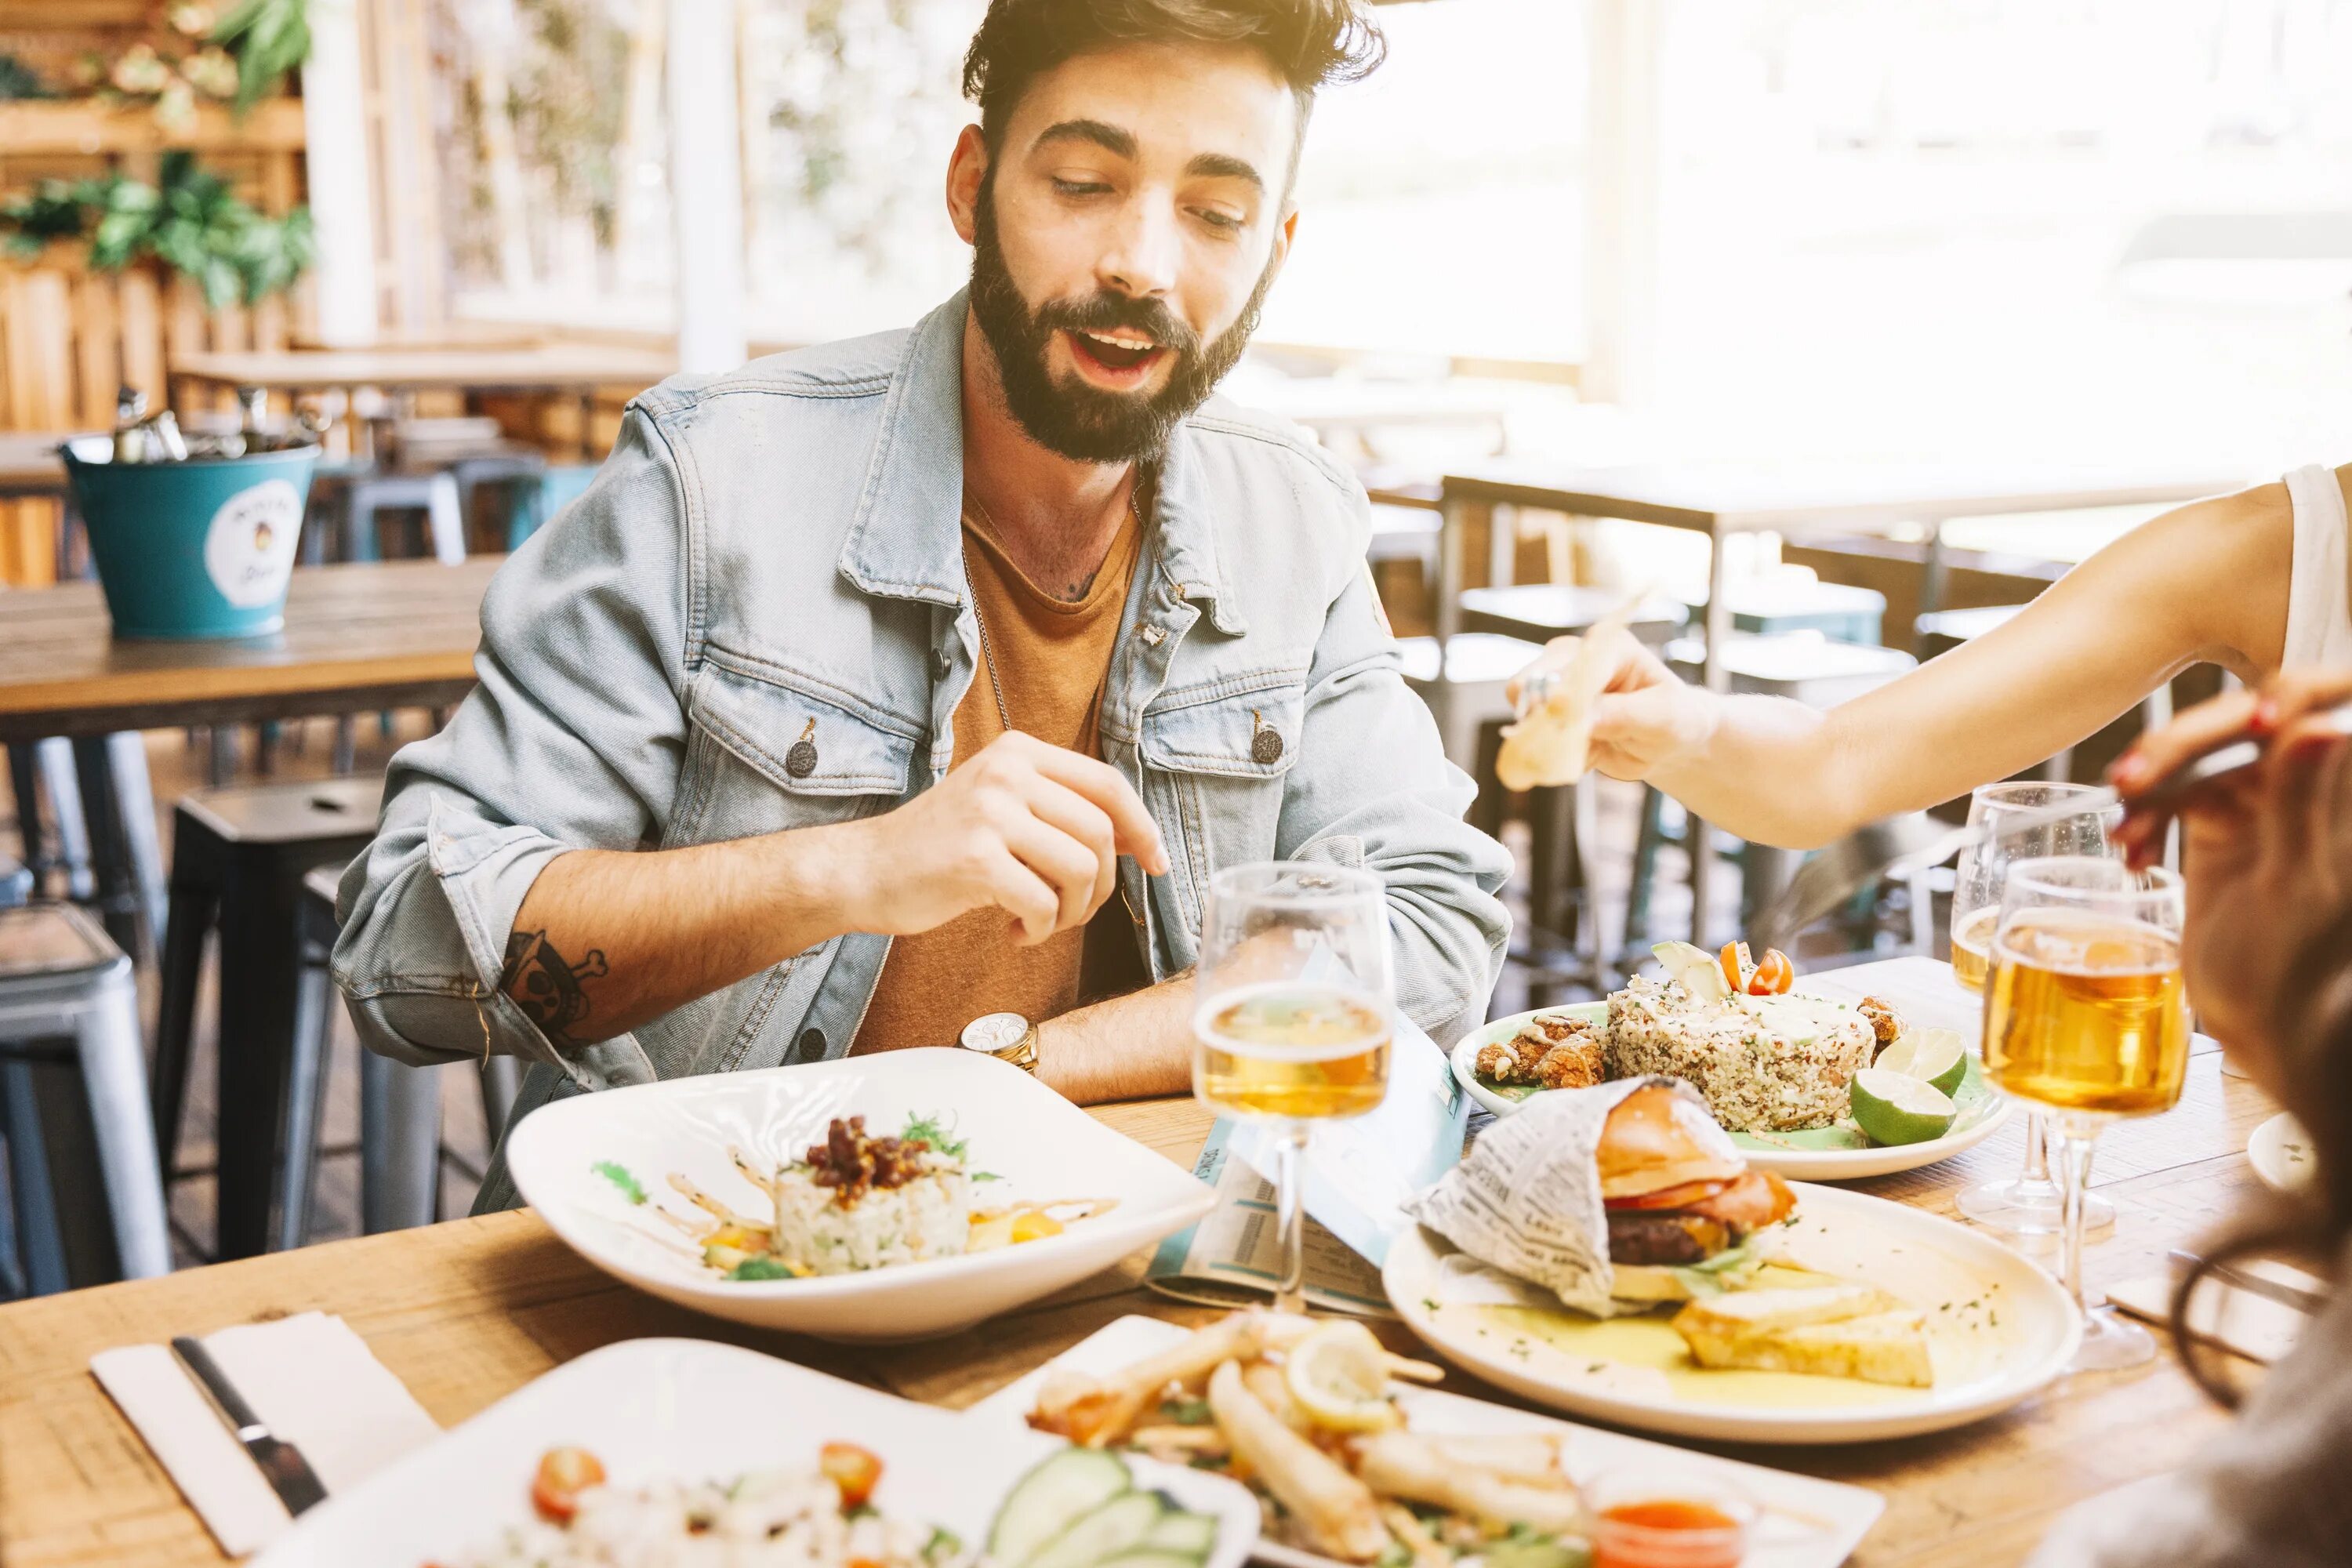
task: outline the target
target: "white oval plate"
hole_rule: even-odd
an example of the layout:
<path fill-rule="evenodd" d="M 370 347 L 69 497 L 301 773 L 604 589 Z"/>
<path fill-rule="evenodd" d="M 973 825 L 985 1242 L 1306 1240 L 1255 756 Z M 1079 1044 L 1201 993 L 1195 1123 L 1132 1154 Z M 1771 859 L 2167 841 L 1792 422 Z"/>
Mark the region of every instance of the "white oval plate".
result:
<path fill-rule="evenodd" d="M 530 1486 L 541 1453 L 554 1446 L 587 1447 L 617 1482 L 727 1480 L 750 1470 L 812 1468 L 824 1441 L 855 1441 L 884 1460 L 876 1506 L 911 1523 L 941 1525 L 971 1544 L 982 1542 L 1003 1496 L 1026 1470 L 1063 1445 L 1027 1430 L 992 1433 L 979 1443 L 964 1417 L 850 1384 L 747 1349 L 697 1340 L 642 1339 L 608 1345 L 559 1366 L 362 1483 L 306 1511 L 255 1563 L 258 1568 L 411 1568 L 419 1563 L 467 1561 L 496 1547 L 504 1530 L 530 1518 Z M 1172 1492 L 1186 1508 L 1217 1517 L 1220 1533 L 1206 1568 L 1239 1568 L 1255 1539 L 1260 1508 L 1248 1491 L 1226 1479 L 1129 1456 L 1138 1483 Z"/>
<path fill-rule="evenodd" d="M 951 1333 L 1085 1278 L 1200 1219 L 1214 1204 L 1213 1189 L 1160 1154 L 1110 1130 L 1020 1068 L 971 1050 L 925 1047 L 772 1069 L 686 1078 L 555 1100 L 521 1121 L 509 1140 L 509 1165 L 523 1197 L 568 1245 L 598 1268 L 656 1296 L 721 1318 L 841 1341 L 901 1341 Z M 981 1187 L 989 1203 L 1115 1198 L 1109 1212 L 1073 1224 L 1057 1236 L 976 1254 L 821 1278 L 749 1282 L 726 1281 L 705 1268 L 680 1235 L 592 1168 L 604 1161 L 622 1165 L 653 1203 L 684 1215 L 694 1212 L 667 1183 L 675 1172 L 748 1214 L 764 1213 L 767 1199 L 731 1166 L 730 1145 L 767 1166 L 788 1163 L 824 1136 L 830 1119 L 862 1114 L 874 1133 L 895 1133 L 912 1116 L 940 1116 L 968 1146 L 970 1167 L 1002 1178 Z"/>
<path fill-rule="evenodd" d="M 1982 1419 L 2027 1399 L 2056 1377 L 2074 1352 L 2081 1332 L 2079 1313 L 2057 1282 L 2021 1255 L 1957 1223 L 1901 1205 L 1827 1186 L 1801 1184 L 1783 1259 L 1817 1272 L 1875 1285 L 1926 1312 L 1937 1375 L 1932 1389 L 1898 1388 L 1839 1378 L 1699 1370 L 1690 1366 L 1665 1313 L 1604 1322 L 1562 1310 L 1528 1318 L 1528 1310 L 1441 1303 L 1440 1262 L 1451 1244 L 1419 1226 L 1399 1235 L 1383 1270 L 1383 1286 L 1404 1321 L 1441 1356 L 1507 1390 L 1563 1411 L 1659 1433 L 1717 1440 L 1791 1444 L 1861 1442 L 1945 1429 Z"/>
<path fill-rule="evenodd" d="M 1728 1486 L 1768 1509 L 1740 1568 L 1840 1568 L 1884 1510 L 1884 1500 L 1866 1489 L 1674 1447 L 1433 1388 L 1397 1386 L 1393 1392 L 1409 1430 L 1432 1435 L 1548 1434 L 1560 1439 L 1564 1468 L 1580 1486 L 1612 1471 L 1637 1470 L 1653 1476 L 1685 1474 Z M 1034 1438 L 1025 1421 L 1041 1386 L 1055 1371 L 1103 1374 L 1118 1371 L 1183 1340 L 1187 1330 L 1165 1320 L 1132 1315 L 1120 1318 L 967 1411 L 964 1417 L 992 1441 L 996 1434 Z M 1274 1541 L 1261 1540 L 1252 1552 L 1252 1562 L 1279 1568 L 1348 1568 L 1334 1559 Z"/>
<path fill-rule="evenodd" d="M 2310 1134 L 2290 1112 L 2281 1112 L 2260 1124 L 2252 1135 L 2245 1152 L 2258 1178 L 2273 1191 L 2291 1196 L 2301 1192 L 2316 1175 L 2315 1148 Z"/>
<path fill-rule="evenodd" d="M 2011 1103 L 1984 1082 L 1973 1062 L 1960 1094 L 1961 1116 L 1943 1137 L 1914 1144 L 1805 1147 L 1801 1140 L 1858 1139 L 1863 1135 L 1842 1128 L 1778 1134 L 1731 1133 L 1752 1166 L 1794 1181 L 1846 1181 L 1910 1171 L 1951 1158 L 1991 1135 L 2009 1116 Z M 1481 1082 L 1475 1072 L 1475 1058 L 1485 1044 L 1510 1038 L 1536 1012 L 1527 1012 L 1499 1019 L 1472 1033 L 1455 1046 L 1450 1057 L 1455 1079 L 1476 1103 L 1498 1116 L 1510 1115 L 1541 1089 L 1502 1092 Z M 1605 1026 L 1607 1003 L 1594 1002 L 1535 1011 L 1589 1017 Z"/>

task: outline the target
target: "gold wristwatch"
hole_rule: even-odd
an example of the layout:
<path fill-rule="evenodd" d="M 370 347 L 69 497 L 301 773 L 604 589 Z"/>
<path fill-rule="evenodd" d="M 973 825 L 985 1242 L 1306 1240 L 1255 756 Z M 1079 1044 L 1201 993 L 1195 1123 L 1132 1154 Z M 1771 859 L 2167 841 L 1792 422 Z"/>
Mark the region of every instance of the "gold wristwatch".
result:
<path fill-rule="evenodd" d="M 959 1041 L 963 1047 L 996 1057 L 1034 1075 L 1037 1068 L 1039 1034 L 1038 1027 L 1018 1013 L 1002 1012 L 983 1016 L 971 1022 L 962 1030 Z"/>

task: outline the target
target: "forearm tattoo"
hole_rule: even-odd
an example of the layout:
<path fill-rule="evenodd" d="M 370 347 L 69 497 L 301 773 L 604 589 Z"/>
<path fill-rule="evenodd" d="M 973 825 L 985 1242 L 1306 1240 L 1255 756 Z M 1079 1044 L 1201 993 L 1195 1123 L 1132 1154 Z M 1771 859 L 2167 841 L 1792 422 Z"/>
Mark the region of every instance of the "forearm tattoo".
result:
<path fill-rule="evenodd" d="M 593 1005 L 581 983 L 607 973 L 606 957 L 601 949 L 590 949 L 582 962 L 572 964 L 548 943 L 544 929 L 510 933 L 499 988 L 524 1010 L 551 1043 L 561 1047 L 575 1047 L 590 1043 L 575 1037 L 572 1031 L 591 1015 Z"/>

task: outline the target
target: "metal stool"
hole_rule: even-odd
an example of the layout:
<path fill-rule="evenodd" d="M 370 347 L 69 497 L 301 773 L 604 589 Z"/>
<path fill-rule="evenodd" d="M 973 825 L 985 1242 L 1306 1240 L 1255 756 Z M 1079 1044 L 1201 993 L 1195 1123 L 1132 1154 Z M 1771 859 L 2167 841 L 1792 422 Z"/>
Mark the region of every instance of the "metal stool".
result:
<path fill-rule="evenodd" d="M 163 1190 L 148 1119 L 144 1053 L 131 962 L 85 911 L 68 904 L 37 903 L 0 910 L 0 1127 L 5 1127 L 16 1243 L 23 1277 L 8 1282 L 16 1293 L 43 1294 L 115 1279 L 162 1275 L 171 1268 Z M 3 878 L 11 891 L 22 891 L 21 879 Z"/>
<path fill-rule="evenodd" d="M 1885 603 L 1883 594 L 1864 587 L 1821 581 L 1805 570 L 1780 570 L 1730 582 L 1725 591 L 1735 632 L 1767 636 L 1808 631 L 1849 643 L 1876 646 L 1881 638 Z"/>
<path fill-rule="evenodd" d="M 1395 560 L 1411 560 L 1420 562 L 1427 577 L 1433 582 L 1437 569 L 1442 520 L 1439 512 L 1428 508 L 1375 502 L 1370 508 L 1372 528 L 1367 549 L 1367 559 L 1375 563 Z"/>
<path fill-rule="evenodd" d="M 1623 603 L 1625 596 L 1614 590 L 1544 583 L 1471 589 L 1459 595 L 1462 630 L 1488 633 L 1541 643 L 1560 636 L 1582 635 Z M 1636 606 L 1628 618 L 1627 628 L 1640 642 L 1661 647 L 1687 624 L 1688 609 L 1679 600 L 1653 595 Z"/>
<path fill-rule="evenodd" d="M 362 1220 L 365 1235 L 424 1225 L 438 1218 L 441 1070 L 414 1067 L 365 1050 L 361 1054 Z M 333 1005 L 330 962 L 337 931 L 335 903 L 342 866 L 316 867 L 303 878 L 300 903 L 302 942 L 299 1019 L 289 1079 L 286 1173 L 287 1199 L 281 1215 L 279 1246 L 289 1249 L 308 1240 L 324 1087 L 328 1023 Z M 520 1087 L 521 1062 L 510 1056 L 494 1056 L 479 1064 L 484 1116 L 494 1142 L 509 1116 Z"/>
<path fill-rule="evenodd" d="M 47 739 L 7 748 L 20 840 L 35 874 L 62 872 L 67 897 L 97 909 L 118 945 L 135 952 L 160 952 L 166 916 L 163 871 L 143 740 L 133 731 L 100 736 Z M 51 849 L 39 805 L 45 795 L 55 827 L 56 847 Z"/>
<path fill-rule="evenodd" d="M 345 481 L 342 510 L 345 560 L 372 562 L 382 559 L 379 513 L 389 510 L 423 510 L 434 556 L 446 565 L 466 560 L 464 513 L 457 481 L 448 470 L 409 473 L 378 471 L 352 476 Z"/>
<path fill-rule="evenodd" d="M 346 862 L 372 839 L 383 793 L 381 775 L 316 783 L 264 784 L 197 792 L 183 798 L 175 810 L 170 923 L 162 969 L 152 1133 L 165 1169 L 171 1168 L 183 1110 L 205 933 L 216 923 L 219 934 L 218 1255 L 224 1258 L 257 1255 L 268 1245 L 272 1184 L 299 1013 L 299 904 L 304 875 L 318 865 Z"/>

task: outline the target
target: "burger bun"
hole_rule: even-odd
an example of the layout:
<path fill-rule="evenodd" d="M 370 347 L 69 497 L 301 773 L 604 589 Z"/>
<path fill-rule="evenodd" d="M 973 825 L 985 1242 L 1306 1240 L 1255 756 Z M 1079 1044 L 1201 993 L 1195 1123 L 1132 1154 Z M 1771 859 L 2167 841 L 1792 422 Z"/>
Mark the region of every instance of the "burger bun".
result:
<path fill-rule="evenodd" d="M 1602 1130 L 1596 1154 L 1602 1199 L 1633 1198 L 1693 1183 L 1735 1179 L 1747 1172 L 1745 1159 L 1695 1091 L 1677 1082 L 1664 1079 L 1632 1091 L 1612 1110 Z"/>

